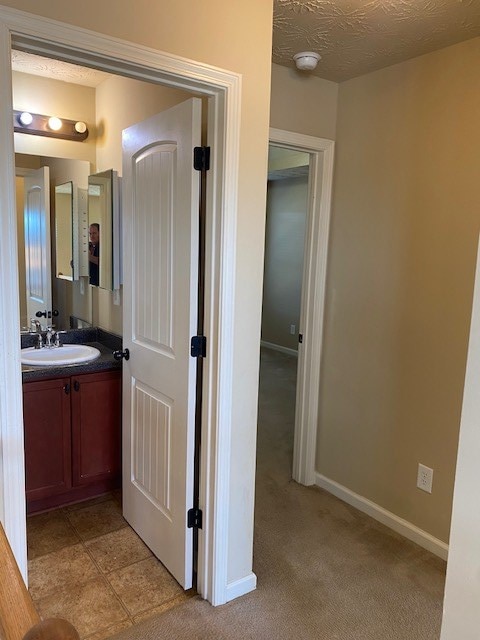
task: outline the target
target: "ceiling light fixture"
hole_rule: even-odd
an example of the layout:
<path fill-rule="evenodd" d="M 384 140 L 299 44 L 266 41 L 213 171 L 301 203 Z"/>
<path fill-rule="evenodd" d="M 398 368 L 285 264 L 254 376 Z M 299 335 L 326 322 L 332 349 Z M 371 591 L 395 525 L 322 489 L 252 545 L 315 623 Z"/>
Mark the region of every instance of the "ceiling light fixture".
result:
<path fill-rule="evenodd" d="M 52 137 L 74 141 L 83 141 L 88 137 L 89 133 L 86 123 L 81 121 L 65 119 L 54 116 L 49 116 L 22 111 L 14 110 L 13 114 L 14 122 L 14 131 L 18 133 Z"/>
<path fill-rule="evenodd" d="M 319 60 L 321 59 L 321 56 L 317 53 L 309 51 L 304 52 L 299 52 L 293 56 L 297 69 L 304 71 L 311 71 L 315 69 Z"/>

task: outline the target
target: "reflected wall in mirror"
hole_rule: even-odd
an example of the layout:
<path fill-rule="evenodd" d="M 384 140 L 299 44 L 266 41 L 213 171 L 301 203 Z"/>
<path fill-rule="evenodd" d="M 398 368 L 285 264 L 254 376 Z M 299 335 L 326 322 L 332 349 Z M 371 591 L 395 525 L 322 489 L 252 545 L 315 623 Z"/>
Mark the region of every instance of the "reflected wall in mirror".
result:
<path fill-rule="evenodd" d="M 110 170 L 88 176 L 88 213 L 89 235 L 89 281 L 91 285 L 110 290 L 118 287 L 114 281 L 114 224 L 116 217 L 118 187 L 117 182 L 117 172 Z"/>
<path fill-rule="evenodd" d="M 73 238 L 74 186 L 72 181 L 55 186 L 55 236 L 56 258 L 56 277 L 62 279 L 73 281 L 74 275 L 73 246 Z"/>

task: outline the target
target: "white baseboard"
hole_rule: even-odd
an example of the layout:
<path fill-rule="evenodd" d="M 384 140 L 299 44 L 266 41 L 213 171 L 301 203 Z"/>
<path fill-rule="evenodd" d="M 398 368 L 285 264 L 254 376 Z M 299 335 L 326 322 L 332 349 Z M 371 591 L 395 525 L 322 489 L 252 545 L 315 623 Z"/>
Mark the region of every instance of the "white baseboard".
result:
<path fill-rule="evenodd" d="M 296 357 L 298 357 L 298 351 L 294 349 L 289 348 L 279 345 L 265 341 L 261 340 L 261 346 L 267 348 L 292 355 Z"/>
<path fill-rule="evenodd" d="M 238 580 L 231 583 L 227 584 L 226 591 L 226 600 L 227 602 L 244 595 L 256 589 L 257 579 L 256 575 L 252 571 L 252 573 L 244 578 Z"/>
<path fill-rule="evenodd" d="M 443 559 L 447 561 L 448 551 L 448 545 L 407 521 L 399 517 L 373 502 L 353 492 L 347 488 L 317 472 L 315 475 L 315 484 L 319 487 L 334 495 L 343 501 L 354 507 L 390 528 L 406 538 L 412 541 Z"/>

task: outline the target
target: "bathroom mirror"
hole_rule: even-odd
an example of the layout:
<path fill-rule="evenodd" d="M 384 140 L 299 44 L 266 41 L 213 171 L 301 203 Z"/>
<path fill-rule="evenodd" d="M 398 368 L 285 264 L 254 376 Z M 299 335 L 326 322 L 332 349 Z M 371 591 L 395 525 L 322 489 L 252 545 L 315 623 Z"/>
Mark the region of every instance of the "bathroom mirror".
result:
<path fill-rule="evenodd" d="M 86 161 L 22 154 L 16 154 L 16 186 L 18 262 L 19 266 L 19 290 L 21 329 L 28 327 L 35 312 L 29 309 L 28 291 L 32 284 L 28 266 L 44 264 L 44 270 L 33 283 L 40 282 L 51 292 L 41 303 L 41 310 L 54 309 L 60 311 L 54 323 L 58 329 L 68 329 L 71 325 L 71 318 L 92 324 L 92 302 L 91 289 L 88 285 L 88 237 L 87 194 L 88 178 L 92 166 Z M 27 177 L 35 174 L 41 167 L 48 168 L 46 183 L 43 188 L 49 212 L 39 230 L 43 230 L 43 234 L 31 234 L 37 227 L 30 229 L 30 188 L 26 186 Z M 31 236 L 33 243 L 31 247 L 33 262 L 28 262 L 30 241 L 27 246 L 27 236 Z M 34 201 L 38 200 L 38 189 L 35 181 Z M 35 290 L 35 300 L 39 297 L 38 286 Z M 43 325 L 47 324 L 46 320 L 42 320 Z M 57 218 L 56 209 L 60 212 Z"/>
<path fill-rule="evenodd" d="M 115 275 L 115 256 L 117 252 L 115 248 L 117 244 L 116 235 L 118 212 L 118 183 L 117 172 L 110 170 L 88 176 L 88 209 L 89 243 L 88 253 L 89 267 L 89 281 L 92 286 L 97 286 L 101 288 L 111 290 L 119 286 L 118 279 Z"/>
<path fill-rule="evenodd" d="M 73 242 L 74 185 L 72 181 L 55 186 L 55 241 L 56 263 L 56 277 L 61 279 L 73 281 L 74 277 Z"/>

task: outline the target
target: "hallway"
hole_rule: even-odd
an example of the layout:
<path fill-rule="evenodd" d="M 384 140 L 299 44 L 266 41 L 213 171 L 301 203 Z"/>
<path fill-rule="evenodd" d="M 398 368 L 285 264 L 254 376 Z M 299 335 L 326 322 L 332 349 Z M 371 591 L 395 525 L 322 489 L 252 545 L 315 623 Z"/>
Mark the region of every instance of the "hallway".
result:
<path fill-rule="evenodd" d="M 196 596 L 182 605 L 116 636 L 120 640 L 151 640 L 161 638 L 212 640 L 270 639 L 294 640 L 439 640 L 445 572 L 443 561 L 320 489 L 301 486 L 290 480 L 290 471 L 293 436 L 293 406 L 296 360 L 290 356 L 269 350 L 262 350 L 260 393 L 254 561 L 254 570 L 259 580 L 256 591 L 216 609 Z"/>

